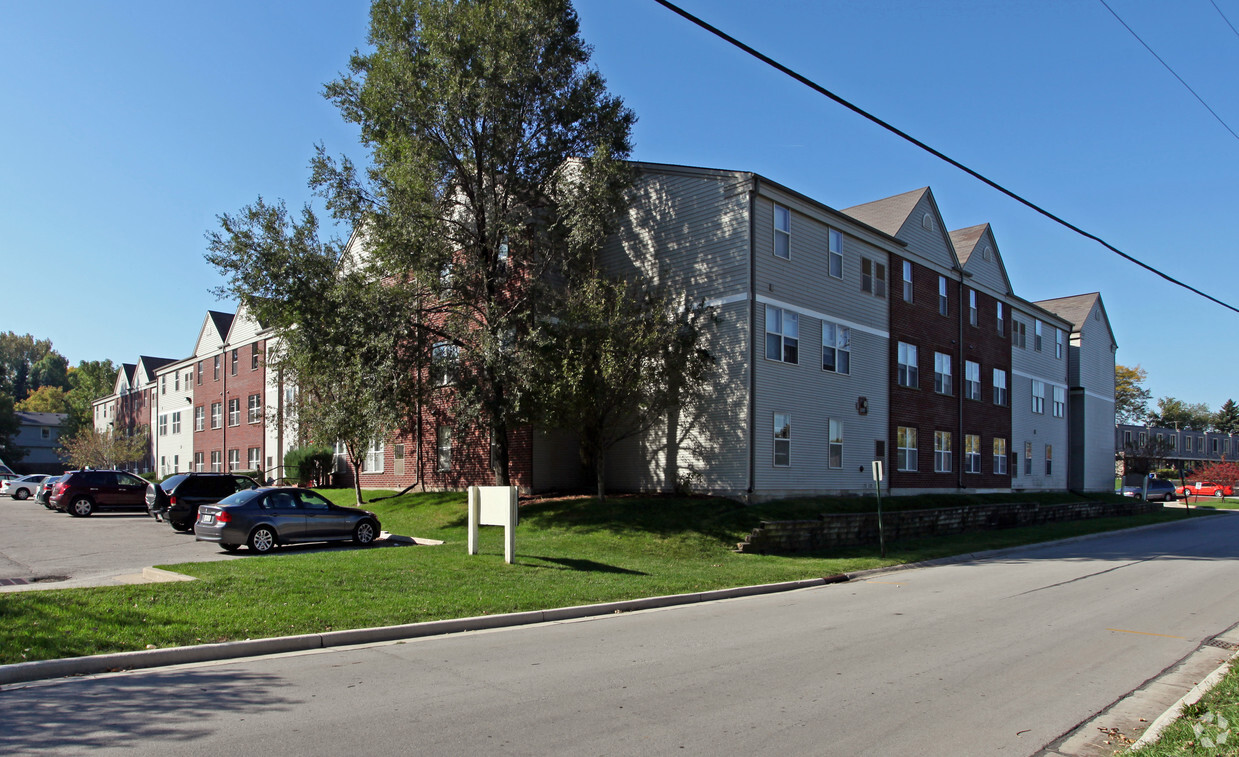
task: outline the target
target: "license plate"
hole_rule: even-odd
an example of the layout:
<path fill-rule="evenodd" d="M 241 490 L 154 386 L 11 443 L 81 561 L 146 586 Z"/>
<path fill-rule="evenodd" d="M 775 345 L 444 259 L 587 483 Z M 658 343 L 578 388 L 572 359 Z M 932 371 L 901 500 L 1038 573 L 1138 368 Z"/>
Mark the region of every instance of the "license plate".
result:
<path fill-rule="evenodd" d="M 212 514 L 203 514 L 201 518 L 201 522 L 208 525 L 214 523 L 216 517 Z"/>

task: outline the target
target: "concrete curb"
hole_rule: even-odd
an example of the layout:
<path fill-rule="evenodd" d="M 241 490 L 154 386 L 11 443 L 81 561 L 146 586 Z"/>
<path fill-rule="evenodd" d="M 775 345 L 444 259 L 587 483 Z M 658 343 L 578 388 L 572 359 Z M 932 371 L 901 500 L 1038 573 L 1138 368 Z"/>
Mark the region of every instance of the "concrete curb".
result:
<path fill-rule="evenodd" d="M 1181 717 L 1183 707 L 1196 703 L 1222 680 L 1235 660 L 1239 656 L 1239 652 L 1235 652 L 1221 665 L 1206 677 L 1150 724 L 1141 736 L 1127 750 L 1132 751 L 1148 745 L 1158 740 L 1163 730 Z"/>
<path fill-rule="evenodd" d="M 990 558 L 1033 547 L 1058 545 L 1102 537 L 1114 532 L 1099 532 L 1060 540 L 934 559 L 811 579 L 561 608 L 371 628 L 342 630 L 322 633 L 135 651 L 0 665 L 0 686 L 54 678 L 196 663 L 388 641 L 568 620 L 789 591 L 847 582 L 887 573 Z M 1134 531 L 1175 525 L 1176 521 L 1125 529 Z"/>

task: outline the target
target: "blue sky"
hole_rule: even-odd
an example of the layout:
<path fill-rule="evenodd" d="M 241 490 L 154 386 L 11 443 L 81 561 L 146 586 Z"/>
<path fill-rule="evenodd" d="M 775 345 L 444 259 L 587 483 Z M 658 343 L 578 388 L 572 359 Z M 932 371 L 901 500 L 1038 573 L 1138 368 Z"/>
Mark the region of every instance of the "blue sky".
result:
<path fill-rule="evenodd" d="M 297 207 L 311 198 L 305 184 L 314 143 L 359 157 L 355 133 L 319 94 L 365 40 L 368 3 L 356 1 L 165 3 L 0 0 L 0 69 L 6 72 L 0 133 L 0 278 L 9 285 L 0 301 L 0 328 L 50 339 L 69 360 L 188 356 L 207 309 L 232 309 L 211 294 L 220 279 L 203 259 L 205 235 L 220 213 L 234 211 L 261 195 Z M 1237 306 L 1239 267 L 1234 251 L 1239 142 L 1096 1 L 1077 0 L 793 2 L 789 0 L 682 0 L 682 6 L 924 141 L 1147 263 Z M 1100 290 L 1117 335 L 1120 363 L 1145 367 L 1154 397 L 1173 396 L 1212 407 L 1238 395 L 1239 352 L 1231 346 L 1239 315 L 1143 272 L 690 25 L 650 0 L 577 0 L 583 35 L 595 48 L 594 63 L 637 115 L 634 159 L 754 171 L 838 209 L 931 185 L 949 228 L 991 222 L 1016 293 L 1030 301 Z M 1108 0 L 1111 7 L 1239 132 L 1239 39 L 1208 0 Z M 1223 13 L 1239 26 L 1239 0 L 1216 0 Z"/>

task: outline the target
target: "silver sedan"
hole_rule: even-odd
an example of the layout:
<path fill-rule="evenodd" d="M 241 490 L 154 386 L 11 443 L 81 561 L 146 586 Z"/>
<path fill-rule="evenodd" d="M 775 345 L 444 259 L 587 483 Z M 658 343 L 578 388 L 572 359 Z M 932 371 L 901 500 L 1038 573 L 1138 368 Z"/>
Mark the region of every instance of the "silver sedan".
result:
<path fill-rule="evenodd" d="M 200 506 L 194 529 L 197 541 L 217 542 L 224 550 L 234 551 L 244 544 L 257 553 L 267 553 L 277 545 L 294 543 L 351 540 L 360 545 L 370 545 L 380 534 L 380 522 L 374 512 L 336 505 L 312 490 L 289 487 L 244 490 L 227 497 L 217 504 Z"/>

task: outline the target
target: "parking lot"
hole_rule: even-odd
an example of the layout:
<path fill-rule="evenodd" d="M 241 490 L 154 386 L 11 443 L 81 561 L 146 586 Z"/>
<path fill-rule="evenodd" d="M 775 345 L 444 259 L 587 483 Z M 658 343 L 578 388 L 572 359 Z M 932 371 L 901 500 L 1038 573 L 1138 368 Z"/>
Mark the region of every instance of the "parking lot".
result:
<path fill-rule="evenodd" d="M 177 533 L 165 523 L 158 523 L 144 513 L 98 513 L 86 518 L 77 518 L 48 509 L 32 500 L 19 501 L 0 496 L 0 585 L 0 592 L 23 590 L 116 585 L 135 582 L 145 568 L 161 564 L 238 559 L 246 559 L 245 550 L 237 554 L 224 553 L 216 544 L 195 541 L 193 534 Z"/>

